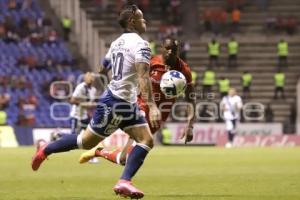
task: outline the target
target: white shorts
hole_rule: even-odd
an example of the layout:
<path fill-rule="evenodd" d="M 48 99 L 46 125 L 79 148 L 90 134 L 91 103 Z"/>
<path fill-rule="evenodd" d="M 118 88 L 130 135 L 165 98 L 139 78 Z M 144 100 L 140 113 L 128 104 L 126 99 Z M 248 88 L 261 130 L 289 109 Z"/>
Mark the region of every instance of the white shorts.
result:
<path fill-rule="evenodd" d="M 225 121 L 226 125 L 226 130 L 229 131 L 234 131 L 236 128 L 238 120 L 236 119 L 232 120 L 227 120 Z"/>

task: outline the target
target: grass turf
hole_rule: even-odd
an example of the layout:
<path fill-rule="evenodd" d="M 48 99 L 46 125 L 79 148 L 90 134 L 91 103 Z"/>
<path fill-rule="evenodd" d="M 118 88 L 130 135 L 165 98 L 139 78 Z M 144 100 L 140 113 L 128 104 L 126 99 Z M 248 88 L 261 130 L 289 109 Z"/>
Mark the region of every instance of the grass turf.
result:
<path fill-rule="evenodd" d="M 134 180 L 135 185 L 145 192 L 144 200 L 253 200 L 300 200 L 300 148 L 247 148 L 233 149 L 186 147 L 155 147 Z M 105 200 L 124 199 L 114 195 L 112 189 L 122 171 L 122 167 L 114 165 L 106 160 L 100 160 L 100 164 L 76 164 L 81 151 L 76 151 L 50 156 L 49 160 L 45 162 L 38 172 L 31 171 L 30 163 L 34 148 L 17 148 L 15 149 L 0 149 L 0 200 Z"/>

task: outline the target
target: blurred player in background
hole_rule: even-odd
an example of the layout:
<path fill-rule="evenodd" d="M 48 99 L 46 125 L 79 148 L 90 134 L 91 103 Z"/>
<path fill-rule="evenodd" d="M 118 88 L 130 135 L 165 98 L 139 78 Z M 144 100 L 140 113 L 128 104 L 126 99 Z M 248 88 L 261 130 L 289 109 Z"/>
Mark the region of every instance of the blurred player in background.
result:
<path fill-rule="evenodd" d="M 78 134 L 87 127 L 91 119 L 91 113 L 92 109 L 96 108 L 95 99 L 96 101 L 97 95 L 97 90 L 93 85 L 94 81 L 94 77 L 92 73 L 91 72 L 87 72 L 86 74 L 85 72 L 83 79 L 84 81 L 80 83 L 76 86 L 71 98 L 69 102 L 72 104 L 72 108 L 70 113 L 71 123 L 71 134 Z M 64 134 L 59 131 L 61 130 L 57 130 L 52 133 L 51 140 L 53 141 L 59 139 Z M 92 159 L 91 158 L 90 163 L 96 163 L 99 161 L 96 159 Z"/>
<path fill-rule="evenodd" d="M 94 103 L 97 97 L 97 91 L 95 87 L 93 86 L 94 80 L 93 74 L 89 72 L 87 72 L 84 76 L 84 82 L 81 83 L 77 85 L 74 91 L 70 100 L 70 103 L 73 105 L 70 113 L 71 121 L 71 133 L 74 134 L 79 133 L 80 130 L 87 127 L 90 121 L 89 110 L 93 108 L 95 108 L 95 103 Z"/>
<path fill-rule="evenodd" d="M 137 103 L 137 95 L 138 89 L 142 94 L 145 101 L 149 107 L 149 116 L 150 122 L 153 127 L 157 127 L 161 116 L 160 112 L 155 103 L 152 92 L 151 81 L 149 76 L 151 52 L 148 42 L 142 39 L 140 35 L 146 31 L 146 23 L 143 17 L 143 13 L 134 5 L 124 7 L 119 16 L 119 23 L 124 30 L 124 33 L 112 43 L 106 57 L 110 59 L 112 67 L 112 78 L 106 90 L 100 98 L 95 113 L 86 130 L 78 136 L 74 134 L 66 135 L 56 141 L 42 147 L 37 151 L 32 160 L 32 169 L 36 171 L 47 157 L 53 153 L 65 152 L 71 150 L 81 148 L 90 149 L 97 145 L 104 139 L 119 128 L 125 131 L 129 136 L 135 140 L 137 144 L 133 149 L 127 160 L 122 176 L 114 188 L 115 193 L 125 197 L 139 199 L 144 196 L 143 192 L 133 186 L 131 180 L 142 165 L 148 153 L 153 146 L 153 138 L 149 127 L 144 116 L 141 115 Z"/>
<path fill-rule="evenodd" d="M 192 107 L 188 105 L 188 114 L 187 125 L 183 134 L 181 138 L 185 138 L 185 143 L 191 141 L 193 137 L 194 110 L 195 104 L 194 86 L 192 83 L 192 78 L 191 71 L 188 65 L 182 60 L 178 57 L 179 47 L 178 41 L 172 38 L 168 37 L 163 41 L 162 48 L 162 55 L 157 55 L 152 57 L 150 67 L 150 77 L 152 84 L 152 88 L 155 102 L 161 111 L 162 115 L 162 119 L 161 119 L 158 127 L 151 126 L 149 123 L 152 134 L 154 134 L 160 129 L 162 125 L 167 119 L 172 109 L 172 107 L 176 101 L 176 98 L 168 98 L 161 92 L 160 87 L 160 81 L 163 74 L 169 70 L 176 70 L 182 73 L 185 77 L 187 81 L 187 87 L 185 91 L 185 97 L 187 102 L 189 102 Z M 102 148 L 104 147 L 100 144 L 96 147 L 82 154 L 80 161 L 82 163 L 87 161 L 93 157 L 102 157 L 110 161 L 121 165 L 125 165 L 126 159 L 131 151 L 133 147 L 133 140 L 130 138 L 124 148 L 118 148 L 113 151 L 109 151 Z M 140 108 L 145 114 L 147 121 L 150 122 L 149 115 L 149 107 L 141 95 L 138 95 L 138 104 Z M 106 71 L 108 71 L 110 66 L 109 67 L 107 60 L 102 63 L 106 66 Z"/>
<path fill-rule="evenodd" d="M 224 96 L 220 104 L 220 111 L 223 115 L 226 124 L 226 128 L 228 136 L 228 141 L 226 145 L 227 148 L 231 148 L 233 145 L 234 137 L 236 133 L 236 127 L 238 122 L 239 122 L 241 110 L 243 105 L 241 97 L 237 95 L 236 91 L 234 88 L 230 88 L 230 89 L 227 96 Z"/>

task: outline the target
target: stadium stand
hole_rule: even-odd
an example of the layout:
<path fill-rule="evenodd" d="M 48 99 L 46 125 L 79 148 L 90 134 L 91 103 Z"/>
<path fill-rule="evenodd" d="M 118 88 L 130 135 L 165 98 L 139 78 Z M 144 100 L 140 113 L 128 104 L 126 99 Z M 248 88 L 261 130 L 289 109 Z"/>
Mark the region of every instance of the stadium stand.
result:
<path fill-rule="evenodd" d="M 266 26 L 268 19 L 272 21 L 269 23 L 277 23 L 278 17 L 285 19 L 292 17 L 297 21 L 299 21 L 300 17 L 298 12 L 296 11 L 300 9 L 300 2 L 298 1 L 288 0 L 283 3 L 279 0 L 270 0 L 267 6 L 266 10 L 261 10 L 257 4 L 255 3 L 260 1 L 245 1 L 244 5 L 241 10 L 240 31 L 243 33 L 256 33 L 261 34 L 266 31 L 270 32 L 269 31 Z M 198 14 L 199 14 L 198 18 L 202 19 L 205 12 L 205 10 L 209 10 L 219 8 L 228 9 L 227 2 L 226 0 L 216 0 L 212 1 L 206 0 L 201 1 L 195 1 L 196 6 L 198 10 Z M 201 20 L 199 20 L 199 26 L 203 31 L 203 20 Z M 230 23 L 231 20 L 229 20 L 230 16 L 228 16 L 227 23 Z"/>
<path fill-rule="evenodd" d="M 122 4 L 122 2 L 116 1 L 108 1 L 107 4 L 107 8 L 105 12 L 106 13 L 101 12 L 97 6 L 94 6 L 98 3 L 94 0 L 81 0 L 80 3 L 81 8 L 85 10 L 88 18 L 93 20 L 93 24 L 99 31 L 100 36 L 105 38 L 107 40 L 107 44 L 110 44 L 110 41 L 114 39 L 118 35 L 121 30 L 115 19 L 117 19 L 118 15 L 118 8 L 121 6 L 117 4 Z M 160 13 L 158 7 L 151 2 L 149 10 L 151 10 L 151 17 L 147 17 L 147 23 L 148 21 L 149 25 L 147 29 L 147 36 L 150 37 L 157 38 L 155 37 L 159 31 L 159 27 L 161 26 Z"/>
<path fill-rule="evenodd" d="M 245 3 L 241 8 L 241 16 L 239 32 L 235 34 L 237 40 L 240 44 L 240 49 L 238 59 L 238 68 L 228 70 L 225 66 L 227 65 L 227 54 L 226 45 L 231 36 L 229 31 L 230 27 L 230 13 L 227 13 L 227 25 L 224 32 L 217 37 L 221 44 L 221 52 L 220 59 L 221 67 L 215 69 L 218 78 L 223 76 L 229 78 L 232 86 L 237 88 L 241 94 L 242 88 L 240 78 L 243 71 L 249 71 L 253 76 L 253 82 L 251 90 L 252 94 L 252 98 L 247 101 L 264 103 L 262 104 L 266 105 L 270 104 L 274 114 L 274 122 L 285 122 L 289 118 L 291 106 L 295 103 L 296 97 L 295 91 L 298 77 L 300 60 L 297 56 L 300 52 L 299 45 L 299 37 L 287 35 L 284 31 L 280 31 L 280 35 L 274 35 L 272 28 L 266 32 L 266 20 L 271 16 L 275 17 L 279 16 L 286 17 L 292 16 L 299 21 L 299 14 L 295 12 L 300 7 L 299 3 L 292 1 L 286 1 L 284 5 L 281 5 L 280 1 L 274 0 L 267 5 L 267 12 L 254 3 Z M 274 94 L 274 86 L 273 75 L 277 69 L 277 64 L 276 43 L 283 37 L 289 42 L 289 67 L 284 70 L 286 77 L 286 83 L 285 87 L 286 99 L 281 101 L 279 100 L 275 101 L 272 99 Z M 188 55 L 188 62 L 195 71 L 201 76 L 208 63 L 208 58 L 206 49 L 207 43 L 213 37 L 212 33 L 205 32 L 203 26 L 200 31 L 200 35 L 193 38 L 188 38 L 188 42 L 192 45 Z M 106 15 L 99 18 L 97 10 L 93 5 L 93 1 L 81 1 L 82 8 L 85 9 L 102 36 L 109 42 L 114 35 L 116 29 L 115 25 L 110 24 L 110 19 L 117 16 L 116 14 Z M 149 13 L 147 13 L 148 18 L 151 19 L 148 37 L 159 39 L 156 33 L 160 24 L 159 15 L 158 2 L 154 1 L 150 6 Z M 218 8 L 229 9 L 225 0 L 217 0 L 213 1 L 205 0 L 200 1 L 193 1 L 194 7 L 197 11 L 200 20 L 205 9 Z M 201 78 L 198 78 L 197 91 L 201 92 Z M 117 6 L 110 2 L 109 9 L 113 9 Z M 202 26 L 203 21 L 199 20 L 199 26 Z M 216 85 L 214 91 L 218 90 Z M 217 97 L 216 102 L 219 101 Z"/>
<path fill-rule="evenodd" d="M 218 78 L 223 76 L 230 79 L 231 86 L 236 87 L 241 94 L 242 88 L 240 77 L 244 71 L 249 71 L 253 76 L 251 91 L 252 98 L 246 101 L 263 103 L 265 105 L 270 105 L 273 111 L 275 122 L 284 122 L 288 120 L 290 116 L 290 111 L 296 100 L 296 84 L 299 72 L 298 66 L 300 61 L 297 56 L 300 52 L 299 45 L 299 36 L 288 33 L 284 28 L 279 30 L 277 24 L 279 17 L 286 19 L 292 17 L 297 23 L 300 15 L 296 11 L 300 8 L 300 3 L 290 0 L 285 1 L 283 6 L 279 0 L 269 1 L 269 4 L 262 8 L 255 4 L 245 0 L 241 8 L 241 17 L 239 31 L 233 35 L 240 44 L 238 59 L 238 67 L 229 69 L 226 68 L 227 62 L 227 53 L 226 44 L 232 36 L 228 30 L 230 26 L 230 15 L 228 6 L 225 0 L 203 0 L 199 1 L 188 1 L 190 12 L 183 17 L 188 19 L 180 20 L 169 17 L 170 13 L 164 16 L 163 10 L 172 10 L 172 2 L 176 6 L 179 1 L 165 1 L 170 4 L 163 5 L 163 1 L 152 1 L 147 5 L 145 14 L 148 21 L 148 32 L 145 38 L 158 40 L 165 34 L 169 34 L 173 32 L 177 32 L 177 36 L 182 40 L 186 41 L 191 45 L 187 57 L 188 62 L 194 71 L 198 73 L 197 86 L 197 90 L 200 94 L 201 90 L 202 74 L 208 65 L 207 44 L 215 35 L 212 33 L 204 30 L 202 17 L 206 9 L 214 9 L 223 8 L 223 11 L 228 11 L 222 16 L 227 18 L 227 24 L 224 30 L 216 37 L 221 44 L 220 67 L 214 68 Z M 117 36 L 120 31 L 119 26 L 115 22 L 118 12 L 123 1 L 103 1 L 105 5 L 101 5 L 101 1 L 91 0 L 80 0 L 80 6 L 81 10 L 86 13 L 86 18 L 92 21 L 92 27 L 96 29 L 101 39 L 105 41 L 105 48 L 107 48 L 112 40 Z M 14 43 L 8 45 L 2 42 L 1 51 L 13 51 L 17 51 L 12 55 L 18 55 L 8 61 L 2 58 L 0 62 L 12 62 L 15 66 L 19 55 L 17 49 L 21 47 L 27 52 L 33 52 L 38 51 L 43 61 L 48 55 L 56 61 L 60 62 L 65 59 L 73 60 L 63 41 L 60 38 L 56 48 L 48 48 L 47 43 L 42 45 L 42 47 L 29 47 L 21 43 L 16 47 Z M 273 100 L 274 90 L 273 74 L 277 71 L 277 59 L 276 44 L 283 37 L 289 44 L 288 68 L 283 70 L 286 76 L 285 94 L 286 100 Z M 58 70 L 50 73 L 46 70 L 41 70 L 33 69 L 33 73 L 25 72 L 26 78 L 35 82 L 38 80 L 49 80 L 59 74 Z M 37 89 L 33 89 L 38 98 L 39 105 L 36 110 L 46 109 L 48 98 L 39 93 Z M 37 114 L 37 125 L 43 125 L 56 124 L 52 120 L 48 121 L 47 117 L 42 117 L 44 114 Z M 193 12 L 197 14 L 198 29 L 184 29 L 190 25 L 187 21 L 196 22 L 189 13 Z M 42 16 L 42 12 L 36 4 L 35 11 L 27 11 L 37 19 Z M 3 22 L 6 12 L 17 17 L 22 15 L 23 10 L 19 12 L 13 11 L 6 11 L 1 16 Z M 75 71 L 69 68 L 62 72 L 65 77 Z M 9 123 L 16 122 L 16 116 L 9 116 Z M 194 32 L 194 34 L 182 34 L 182 31 Z M 214 86 L 213 91 L 218 91 L 217 86 Z M 217 104 L 219 97 L 217 94 L 215 101 Z M 16 97 L 13 97 L 10 105 L 15 101 Z M 14 73 L 22 73 L 17 70 L 14 69 Z M 280 30 L 280 35 L 273 32 Z M 63 8 L 55 8 L 62 10 L 57 13 L 62 13 Z M 61 5 L 53 0 L 53 4 Z M 180 15 L 185 10 L 179 10 Z M 2 5 L 7 1 L 1 0 Z M 275 21 L 269 21 L 272 17 Z M 16 109 L 9 106 L 10 109 Z M 188 37 L 191 35 L 195 37 Z"/>
<path fill-rule="evenodd" d="M 39 127 L 45 127 L 68 126 L 69 121 L 53 120 L 50 115 L 50 104 L 53 99 L 49 98 L 49 83 L 54 80 L 67 80 L 73 76 L 77 77 L 82 72 L 73 66 L 73 58 L 62 39 L 57 34 L 53 27 L 45 22 L 45 17 L 43 12 L 36 1 L 6 0 L 0 0 L 0 23 L 4 28 L 3 36 L 0 40 L 0 77 L 6 81 L 1 81 L 0 93 L 5 94 L 10 97 L 9 106 L 5 107 L 5 111 L 8 115 L 7 122 L 8 125 L 29 125 Z M 63 106 L 59 109 L 55 109 L 54 115 L 59 116 L 64 115 L 68 110 L 67 106 Z M 26 28 L 28 28 L 28 32 L 23 33 Z"/>
<path fill-rule="evenodd" d="M 285 1 L 284 5 L 280 1 L 274 0 L 268 5 L 267 12 L 263 12 L 260 8 L 253 4 L 243 6 L 240 24 L 240 33 L 237 34 L 237 40 L 240 44 L 240 49 L 238 59 L 238 68 L 227 70 L 225 66 L 227 65 L 227 61 L 226 44 L 230 38 L 226 33 L 221 34 L 218 39 L 221 43 L 222 48 L 220 58 L 221 68 L 215 68 L 218 77 L 224 76 L 229 78 L 232 86 L 237 88 L 240 94 L 242 90 L 239 78 L 244 70 L 251 72 L 253 76 L 252 95 L 251 102 L 259 102 L 265 105 L 270 104 L 274 112 L 274 122 L 287 122 L 290 114 L 291 106 L 296 102 L 296 86 L 298 78 L 300 61 L 297 55 L 300 53 L 299 44 L 299 36 L 290 36 L 283 31 L 278 34 L 270 33 L 270 31 L 266 32 L 264 24 L 267 16 L 283 16 L 287 17 L 292 15 L 299 21 L 300 16 L 296 11 L 300 6 L 299 2 L 291 1 Z M 286 75 L 286 83 L 285 87 L 286 97 L 285 101 L 274 101 L 272 98 L 274 94 L 274 86 L 273 75 L 277 70 L 277 52 L 276 48 L 277 43 L 281 38 L 285 38 L 289 44 L 289 68 L 283 69 Z M 208 58 L 206 50 L 206 45 L 214 35 L 207 32 L 202 32 L 202 37 L 197 40 L 193 40 L 188 60 L 193 69 L 201 75 L 204 70 L 203 66 L 207 66 Z M 226 8 L 226 1 L 218 0 L 214 1 L 205 0 L 196 2 L 200 19 L 205 9 L 216 8 L 221 7 Z M 214 90 L 217 91 L 216 87 Z"/>

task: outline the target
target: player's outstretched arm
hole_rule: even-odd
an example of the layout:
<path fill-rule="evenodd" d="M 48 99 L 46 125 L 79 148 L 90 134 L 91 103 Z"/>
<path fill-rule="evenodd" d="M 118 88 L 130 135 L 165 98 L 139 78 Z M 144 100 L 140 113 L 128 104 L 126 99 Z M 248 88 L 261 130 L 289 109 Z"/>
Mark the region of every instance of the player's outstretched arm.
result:
<path fill-rule="evenodd" d="M 182 138 L 185 138 L 185 143 L 192 141 L 193 137 L 193 127 L 195 116 L 195 110 L 196 98 L 194 85 L 190 84 L 189 84 L 186 89 L 185 92 L 185 96 L 186 100 L 189 104 L 188 108 L 187 106 L 188 117 L 187 121 L 187 125 L 184 132 L 182 136 Z"/>
<path fill-rule="evenodd" d="M 153 97 L 152 88 L 151 82 L 149 74 L 150 67 L 149 64 L 141 62 L 135 64 L 137 71 L 138 77 L 138 81 L 140 88 L 140 90 L 142 97 L 145 101 L 149 107 L 149 116 L 150 122 L 153 127 L 159 127 L 159 122 L 161 118 L 161 114 L 159 109 L 157 107 Z"/>

